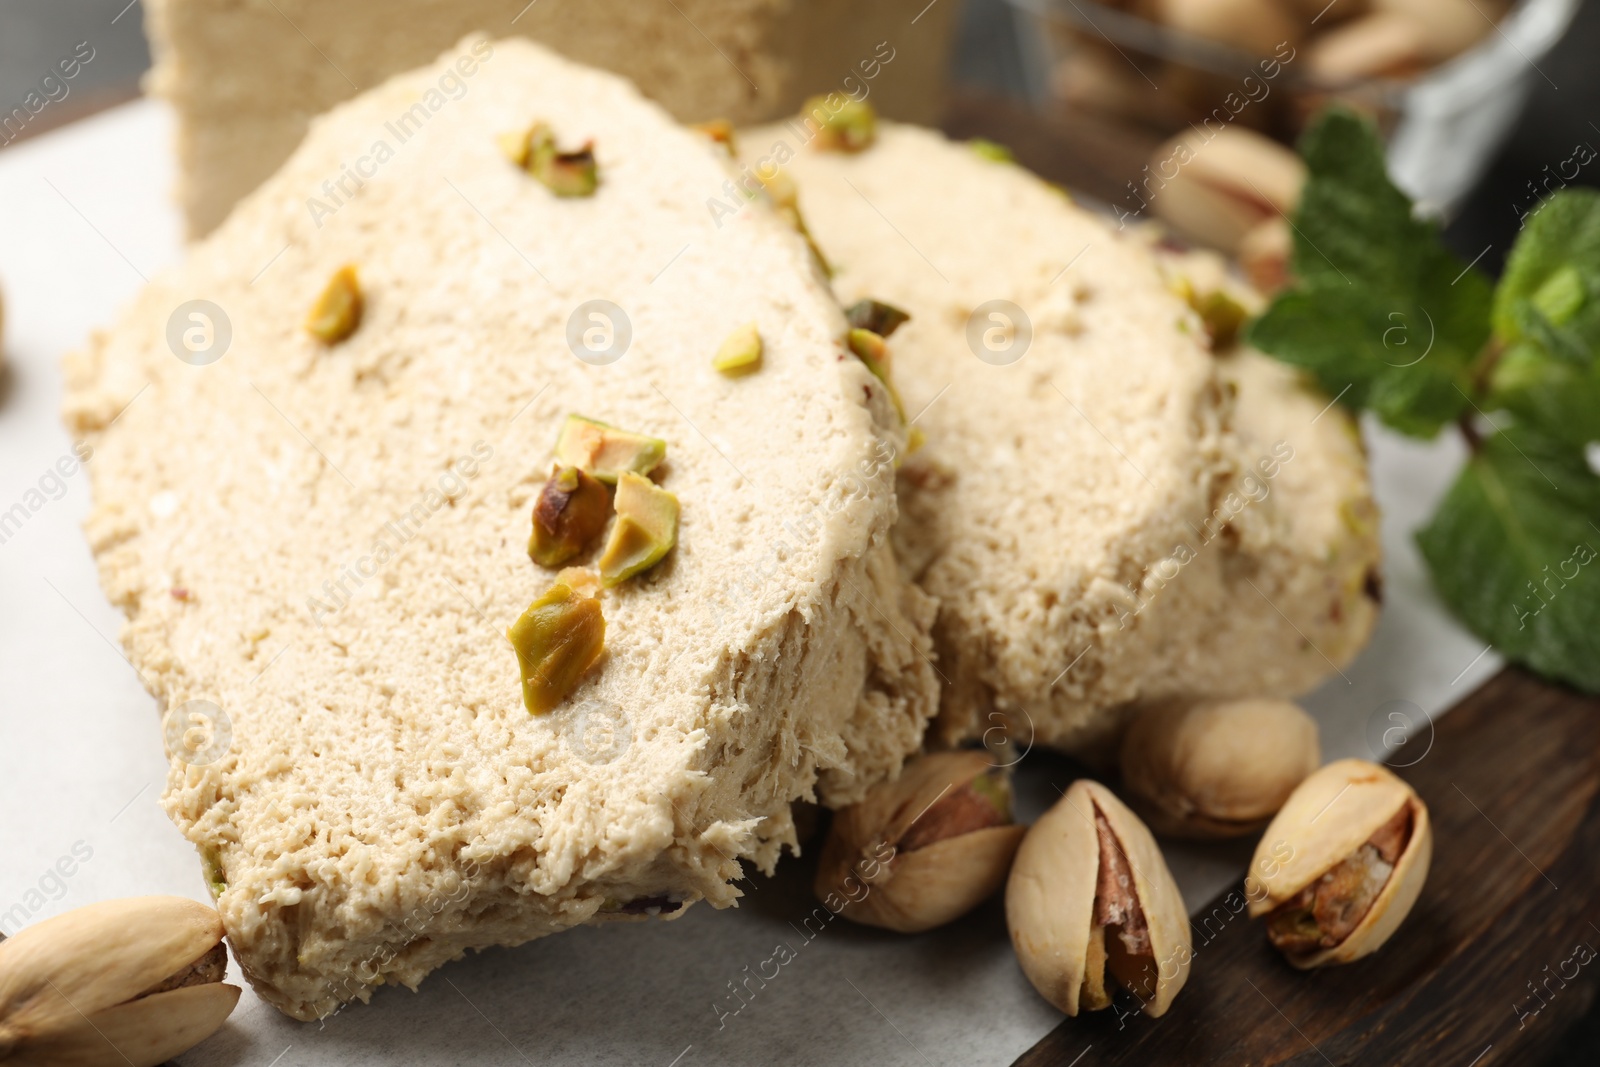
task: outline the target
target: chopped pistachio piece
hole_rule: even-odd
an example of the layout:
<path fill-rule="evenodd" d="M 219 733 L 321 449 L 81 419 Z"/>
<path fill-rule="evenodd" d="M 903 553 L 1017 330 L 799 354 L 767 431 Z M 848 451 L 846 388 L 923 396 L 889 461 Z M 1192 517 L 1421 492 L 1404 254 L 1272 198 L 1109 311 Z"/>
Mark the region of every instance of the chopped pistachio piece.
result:
<path fill-rule="evenodd" d="M 581 197 L 593 195 L 598 185 L 598 171 L 591 141 L 578 150 L 566 152 L 557 151 L 552 147 L 547 153 L 539 154 L 536 149 L 532 174 L 559 197 Z"/>
<path fill-rule="evenodd" d="M 520 133 L 501 134 L 497 139 L 499 147 L 509 160 L 529 173 L 558 196 L 567 197 L 588 196 L 594 193 L 598 184 L 598 170 L 591 140 L 573 152 L 559 150 L 554 132 L 546 123 L 539 122 Z"/>
<path fill-rule="evenodd" d="M 869 330 L 886 339 L 901 325 L 910 320 L 910 314 L 895 306 L 866 297 L 847 308 L 846 317 L 851 327 Z"/>
<path fill-rule="evenodd" d="M 725 339 L 714 357 L 713 365 L 716 370 L 730 377 L 745 375 L 760 368 L 764 347 L 756 323 L 752 322 L 739 326 Z"/>
<path fill-rule="evenodd" d="M 534 126 L 521 131 L 502 133 L 496 136 L 497 145 L 504 156 L 517 167 L 526 168 L 531 158 L 534 134 L 540 127 Z"/>
<path fill-rule="evenodd" d="M 548 480 L 540 492 L 532 513 L 532 528 L 528 548 L 529 555 L 542 566 L 556 568 L 581 552 L 603 531 L 610 515 L 610 493 L 598 479 L 577 466 L 561 466 Z"/>
<path fill-rule="evenodd" d="M 730 154 L 735 154 L 736 150 L 734 127 L 727 119 L 716 119 L 708 121 L 692 124 L 690 128 L 704 135 L 712 141 L 725 146 Z"/>
<path fill-rule="evenodd" d="M 364 308 L 364 301 L 355 265 L 345 265 L 337 270 L 316 300 L 303 325 L 308 331 L 326 344 L 336 344 L 351 335 L 360 324 Z"/>
<path fill-rule="evenodd" d="M 848 346 L 852 352 L 884 386 L 901 420 L 905 420 L 904 406 L 890 378 L 891 372 L 890 352 L 884 338 L 873 331 L 861 328 L 852 328 L 847 335 Z"/>
<path fill-rule="evenodd" d="M 1015 157 L 1011 150 L 1007 147 L 994 141 L 983 138 L 974 138 L 967 142 L 969 149 L 981 158 L 998 163 L 1015 163 Z"/>
<path fill-rule="evenodd" d="M 906 454 L 911 456 L 926 444 L 926 435 L 920 427 L 912 426 L 908 432 L 907 449 Z"/>
<path fill-rule="evenodd" d="M 1198 300 L 1195 309 L 1199 312 L 1214 350 L 1224 350 L 1233 346 L 1248 316 L 1244 307 L 1224 290 L 1218 289 Z"/>
<path fill-rule="evenodd" d="M 648 479 L 632 473 L 625 473 L 619 478 L 615 503 L 617 518 L 599 565 L 602 582 L 609 589 L 655 565 L 675 546 L 680 505 L 675 495 L 658 487 Z"/>
<path fill-rule="evenodd" d="M 596 573 L 581 567 L 565 567 L 556 574 L 556 583 L 569 586 L 577 595 L 587 597 L 598 597 L 602 590 L 600 579 Z"/>
<path fill-rule="evenodd" d="M 815 148 L 827 151 L 859 152 L 873 144 L 876 132 L 876 110 L 867 102 L 844 98 L 837 108 L 830 106 L 830 100 L 837 100 L 836 93 L 825 96 L 815 96 L 807 100 L 802 107 L 802 117 L 817 122 L 819 127 L 814 140 Z"/>
<path fill-rule="evenodd" d="M 578 595 L 571 587 L 558 582 L 532 603 L 506 633 L 518 657 L 525 706 L 530 713 L 541 714 L 551 711 L 567 697 L 599 657 L 604 647 L 605 624 L 599 599 Z"/>
<path fill-rule="evenodd" d="M 556 457 L 560 464 L 582 468 L 602 482 L 614 484 L 623 471 L 648 475 L 665 457 L 667 445 L 664 440 L 619 429 L 602 422 L 577 415 L 569 415 L 560 433 L 556 446 Z"/>

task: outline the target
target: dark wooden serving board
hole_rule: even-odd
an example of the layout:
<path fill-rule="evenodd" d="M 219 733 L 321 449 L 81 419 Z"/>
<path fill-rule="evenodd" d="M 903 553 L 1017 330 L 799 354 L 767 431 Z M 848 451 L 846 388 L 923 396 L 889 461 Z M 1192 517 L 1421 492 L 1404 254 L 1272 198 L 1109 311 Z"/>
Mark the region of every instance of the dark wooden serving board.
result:
<path fill-rule="evenodd" d="M 1440 718 L 1427 756 L 1396 772 L 1413 784 L 1430 809 L 1435 829 L 1434 862 L 1425 889 L 1405 924 L 1378 953 L 1354 964 L 1307 973 L 1295 971 L 1268 945 L 1261 924 L 1236 913 L 1241 884 L 1197 916 L 1191 931 L 1196 952 L 1189 980 L 1167 1014 L 1155 1020 L 1133 1012 L 1134 1004 L 1066 1020 L 1017 1062 L 1018 1067 L 1221 1067 L 1269 1067 L 1276 1064 L 1455 1067 L 1538 1064 L 1593 1002 L 1600 975 L 1600 702 L 1509 668 Z M 985 136 L 1013 148 L 1019 162 L 1043 176 L 1112 205 L 1134 206 L 1125 184 L 1139 175 L 1160 136 L 1091 117 L 1040 117 L 996 96 L 956 95 L 943 125 L 953 137 Z"/>

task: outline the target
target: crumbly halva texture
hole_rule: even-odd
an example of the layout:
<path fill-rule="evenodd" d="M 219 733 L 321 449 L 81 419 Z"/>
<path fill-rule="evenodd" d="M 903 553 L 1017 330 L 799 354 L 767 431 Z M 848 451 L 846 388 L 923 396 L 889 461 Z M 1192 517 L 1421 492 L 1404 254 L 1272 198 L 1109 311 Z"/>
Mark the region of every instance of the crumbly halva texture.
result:
<path fill-rule="evenodd" d="M 827 90 L 867 95 L 880 109 L 911 121 L 936 119 L 956 5 L 912 0 L 688 0 L 654 4 L 615 0 L 530 4 L 524 0 L 151 0 L 144 7 L 156 63 L 146 86 L 173 105 L 178 117 L 179 195 L 192 235 L 201 237 L 221 222 L 235 202 L 274 172 L 304 136 L 312 117 L 395 74 L 426 63 L 465 34 L 522 35 L 585 63 L 624 74 L 681 120 L 760 121 L 794 112 L 806 94 Z M 460 93 L 470 92 L 476 74 L 464 74 L 446 83 L 420 113 L 408 107 L 383 118 L 394 123 L 391 142 L 415 126 L 446 115 Z"/>
<path fill-rule="evenodd" d="M 1235 446 L 1235 473 L 1206 527 L 1219 551 L 1201 550 L 1169 588 L 1185 621 L 1159 650 L 1160 672 L 1149 680 L 1152 694 L 1159 697 L 1287 697 L 1305 693 L 1350 663 L 1371 637 L 1381 609 L 1382 590 L 1379 516 L 1360 432 L 1352 415 L 1320 390 L 1307 375 L 1241 344 L 1219 354 L 1216 365 L 1233 400 L 1229 425 Z M 1196 292 L 1226 292 L 1253 316 L 1263 310 L 1265 298 L 1230 273 L 1221 257 L 1205 251 L 1175 252 L 1157 245 L 1158 262 L 1164 274 Z"/>
<path fill-rule="evenodd" d="M 286 167 L 67 364 L 67 423 L 95 445 L 94 506 L 86 527 L 109 598 L 125 612 L 128 656 L 172 715 L 204 699 L 219 742 L 190 764 L 175 755 L 163 804 L 203 857 L 233 949 L 256 990 L 288 1014 L 311 1019 L 386 982 L 409 985 L 469 949 L 518 943 L 593 919 L 676 912 L 697 899 L 732 905 L 743 859 L 768 870 L 794 835 L 789 806 L 799 797 L 843 805 L 897 772 L 935 708 L 930 600 L 901 576 L 888 541 L 895 514 L 892 458 L 904 432 L 875 378 L 842 348 L 847 325 L 799 236 L 759 205 L 717 228 L 702 209 L 727 176 L 728 157 L 621 82 L 524 42 L 476 39 L 322 117 Z M 565 419 L 573 411 L 669 442 L 660 477 L 683 504 L 675 548 L 653 569 L 602 593 L 606 651 L 559 708 L 537 717 L 523 709 L 516 655 L 504 631 L 557 577 L 528 558 L 529 517 Z M 313 224 L 303 201 L 467 52 L 484 59 L 469 94 L 398 153 L 333 215 Z M 538 114 L 573 138 L 593 139 L 605 178 L 593 198 L 559 199 L 501 156 L 494 136 Z M 358 329 L 332 348 L 302 330 L 303 311 L 338 266 L 359 264 L 367 308 Z M 767 351 L 762 374 L 729 381 L 704 360 L 705 338 L 760 320 Z M 196 329 L 192 314 L 228 318 L 232 343 L 216 362 L 175 359 L 171 323 Z M 617 313 L 612 338 L 632 334 L 621 359 L 583 347 L 583 332 Z M 593 568 L 600 538 L 570 563 Z"/>
<path fill-rule="evenodd" d="M 940 671 L 949 678 L 932 743 L 955 744 L 1002 724 L 1018 739 L 1099 755 L 1133 704 L 1173 696 L 1294 694 L 1351 658 L 1370 632 L 1375 606 L 1363 592 L 1376 561 L 1376 524 L 1361 446 L 1348 417 L 1307 386 L 1292 372 L 1252 353 L 1210 355 L 1200 318 L 1182 301 L 1146 235 L 1115 229 L 1020 168 L 918 128 L 884 123 L 875 146 L 853 156 L 777 146 L 787 131 L 773 126 L 740 134 L 748 160 L 785 158 L 813 236 L 835 267 L 834 287 L 842 302 L 881 298 L 913 315 L 894 335 L 895 380 L 926 445 L 903 463 L 897 541 L 904 562 L 941 604 L 936 630 Z M 1008 301 L 1027 315 L 1032 339 L 1021 358 L 1006 362 L 1007 309 L 991 301 Z"/>

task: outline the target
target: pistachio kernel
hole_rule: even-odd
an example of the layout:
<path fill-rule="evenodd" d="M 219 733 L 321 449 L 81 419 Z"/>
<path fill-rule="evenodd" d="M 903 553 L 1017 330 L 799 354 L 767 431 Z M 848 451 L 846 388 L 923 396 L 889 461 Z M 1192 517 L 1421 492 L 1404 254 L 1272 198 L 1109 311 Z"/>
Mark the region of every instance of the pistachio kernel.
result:
<path fill-rule="evenodd" d="M 364 300 L 355 266 L 347 264 L 337 270 L 313 304 L 304 323 L 306 330 L 328 345 L 336 344 L 351 335 L 361 323 L 364 307 Z"/>
<path fill-rule="evenodd" d="M 868 298 L 864 298 L 851 305 L 846 311 L 846 317 L 851 327 L 870 331 L 885 339 L 911 318 L 909 313 L 893 305 Z"/>
<path fill-rule="evenodd" d="M 1015 157 L 1012 151 L 1007 147 L 994 141 L 983 138 L 973 138 L 967 142 L 968 148 L 980 158 L 997 163 L 1015 163 Z"/>
<path fill-rule="evenodd" d="M 594 572 L 581 567 L 565 567 L 558 572 L 555 579 L 557 583 L 567 585 L 579 596 L 595 598 L 601 594 L 602 588 L 599 576 Z"/>
<path fill-rule="evenodd" d="M 605 624 L 599 599 L 578 595 L 572 588 L 558 582 L 532 603 L 506 632 L 518 658 L 525 707 L 532 714 L 545 714 L 560 705 L 599 657 L 604 647 Z"/>
<path fill-rule="evenodd" d="M 1378 828 L 1356 850 L 1267 916 L 1267 934 L 1272 944 L 1285 954 L 1301 956 L 1339 946 L 1353 933 L 1367 915 L 1391 877 L 1412 833 L 1413 811 L 1405 805 L 1387 822 Z"/>
<path fill-rule="evenodd" d="M 554 132 L 547 123 L 537 122 L 521 133 L 502 134 L 497 139 L 500 149 L 511 162 L 525 170 L 559 197 L 590 196 L 598 186 L 598 170 L 591 140 L 574 151 L 562 151 L 558 146 Z"/>
<path fill-rule="evenodd" d="M 852 327 L 847 336 L 847 344 L 851 351 L 884 386 L 902 422 L 906 418 L 903 404 L 890 378 L 892 370 L 889 349 L 883 337 L 872 330 Z"/>
<path fill-rule="evenodd" d="M 516 166 L 525 169 L 531 156 L 534 134 L 539 127 L 535 126 L 519 131 L 502 133 L 496 136 L 496 144 L 503 155 Z"/>
<path fill-rule="evenodd" d="M 1195 308 L 1204 323 L 1213 350 L 1226 350 L 1234 345 L 1248 316 L 1244 307 L 1225 291 L 1219 289 L 1208 294 L 1199 300 Z"/>
<path fill-rule="evenodd" d="M 1218 288 L 1200 293 L 1188 278 L 1180 275 L 1172 279 L 1168 287 L 1200 316 L 1212 351 L 1226 350 L 1234 345 L 1248 316 L 1246 309 L 1224 289 Z"/>
<path fill-rule="evenodd" d="M 622 473 L 618 482 L 615 503 L 617 519 L 598 565 L 603 586 L 610 588 L 656 565 L 675 546 L 680 506 L 675 495 L 658 487 L 648 479 L 634 473 Z"/>
<path fill-rule="evenodd" d="M 756 323 L 750 322 L 738 327 L 728 335 L 719 348 L 713 360 L 713 365 L 716 370 L 730 377 L 742 376 L 760 368 L 764 347 Z"/>
<path fill-rule="evenodd" d="M 559 197 L 586 197 L 594 194 L 598 185 L 598 169 L 591 142 L 587 142 L 581 149 L 567 152 L 556 151 L 553 147 L 545 154 L 535 153 L 532 172 L 537 179 Z"/>
<path fill-rule="evenodd" d="M 802 105 L 802 116 L 818 125 L 813 144 L 818 150 L 829 151 L 858 152 L 872 145 L 876 132 L 876 110 L 864 101 L 845 98 L 836 109 L 829 105 L 830 96 L 812 96 Z"/>
<path fill-rule="evenodd" d="M 568 416 L 559 435 L 555 450 L 558 463 L 583 469 L 602 482 L 614 484 L 622 472 L 648 474 L 665 459 L 667 445 L 664 440 L 619 429 L 602 422 L 574 414 Z"/>
<path fill-rule="evenodd" d="M 561 466 L 553 473 L 540 492 L 532 513 L 532 530 L 528 546 L 529 556 L 542 566 L 556 568 L 581 552 L 604 530 L 610 514 L 610 494 L 603 483 L 577 466 Z"/>

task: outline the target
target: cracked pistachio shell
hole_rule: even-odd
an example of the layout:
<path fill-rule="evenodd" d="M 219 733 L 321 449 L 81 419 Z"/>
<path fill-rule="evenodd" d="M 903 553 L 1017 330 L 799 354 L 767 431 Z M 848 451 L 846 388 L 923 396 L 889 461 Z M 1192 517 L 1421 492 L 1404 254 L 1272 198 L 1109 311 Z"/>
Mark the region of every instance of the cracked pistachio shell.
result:
<path fill-rule="evenodd" d="M 1240 836 L 1261 828 L 1321 762 L 1317 725 L 1298 705 L 1284 700 L 1250 699 L 1161 704 L 1144 709 L 1133 718 L 1121 744 L 1121 766 L 1125 789 L 1133 805 L 1157 833 L 1203 839 Z"/>
<path fill-rule="evenodd" d="M 947 923 L 971 910 L 999 889 L 1026 828 L 1011 823 L 1009 782 L 984 751 L 964 750 L 923 755 L 907 765 L 898 780 L 874 787 L 861 802 L 837 812 L 823 847 L 814 887 L 817 897 L 833 908 L 833 900 L 845 902 L 840 913 L 852 921 L 905 933 L 921 932 Z M 973 828 L 971 818 L 979 801 L 992 805 L 991 812 L 977 812 L 1000 823 Z"/>
<path fill-rule="evenodd" d="M 1361 847 L 1378 830 L 1409 805 L 1413 817 L 1410 837 L 1384 886 L 1365 915 L 1347 937 L 1336 946 L 1312 954 L 1286 956 L 1291 964 L 1301 969 L 1350 962 L 1376 951 L 1399 927 L 1421 892 L 1431 862 L 1432 836 L 1428 810 L 1412 788 L 1383 766 L 1366 760 L 1346 759 L 1328 764 L 1301 783 L 1269 825 L 1256 848 L 1246 885 L 1251 918 L 1264 916 L 1291 899 Z"/>
<path fill-rule="evenodd" d="M 98 1064 L 153 1067 L 187 1050 L 217 1030 L 236 1004 L 240 988 L 212 981 L 141 996 L 201 958 L 221 941 L 224 929 L 215 909 L 185 898 L 154 896 L 116 900 L 86 906 L 31 926 L 0 944 L 0 1062 L 21 1067 L 73 1067 Z"/>
<path fill-rule="evenodd" d="M 1100 811 L 1127 858 L 1135 893 L 1147 924 L 1157 975 L 1153 995 L 1144 1001 L 1143 1010 L 1151 1016 L 1163 1015 L 1187 979 L 1192 955 L 1189 920 L 1180 892 L 1151 833 L 1137 817 L 1100 783 L 1081 778 L 1029 831 L 1019 848 L 1006 889 L 1006 913 L 1013 944 L 1024 973 L 1043 997 L 1069 1016 L 1109 1005 L 1104 932 L 1093 923 L 1100 854 L 1094 811 Z"/>

